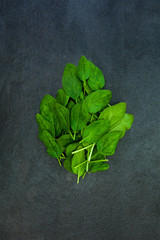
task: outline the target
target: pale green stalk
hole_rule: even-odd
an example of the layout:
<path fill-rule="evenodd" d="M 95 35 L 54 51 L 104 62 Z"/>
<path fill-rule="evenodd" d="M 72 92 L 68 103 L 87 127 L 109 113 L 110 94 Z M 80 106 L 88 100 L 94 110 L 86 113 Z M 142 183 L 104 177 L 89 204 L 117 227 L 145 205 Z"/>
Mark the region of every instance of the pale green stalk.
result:
<path fill-rule="evenodd" d="M 77 185 L 79 182 L 79 178 L 80 178 L 78 174 L 77 179 Z"/>
<path fill-rule="evenodd" d="M 61 165 L 61 160 L 58 158 L 57 157 L 60 167 Z"/>
<path fill-rule="evenodd" d="M 95 142 L 92 146 L 89 156 L 86 166 L 86 172 L 88 172 L 89 165 L 89 161 L 90 162 L 93 151 L 95 144 Z"/>
<path fill-rule="evenodd" d="M 107 159 L 99 159 L 101 160 L 90 161 L 90 164 L 92 164 L 96 162 L 104 162 L 109 160 Z M 87 160 L 75 166 L 74 168 L 77 168 L 82 165 L 86 163 L 87 162 L 89 161 Z"/>
<path fill-rule="evenodd" d="M 82 151 L 92 146 L 92 144 L 83 148 L 72 152 L 72 154 L 74 154 L 78 152 Z"/>
<path fill-rule="evenodd" d="M 75 140 L 76 136 L 76 130 L 74 133 L 73 140 Z"/>
<path fill-rule="evenodd" d="M 74 141 L 74 138 L 70 130 L 69 132 L 71 137 Z"/>

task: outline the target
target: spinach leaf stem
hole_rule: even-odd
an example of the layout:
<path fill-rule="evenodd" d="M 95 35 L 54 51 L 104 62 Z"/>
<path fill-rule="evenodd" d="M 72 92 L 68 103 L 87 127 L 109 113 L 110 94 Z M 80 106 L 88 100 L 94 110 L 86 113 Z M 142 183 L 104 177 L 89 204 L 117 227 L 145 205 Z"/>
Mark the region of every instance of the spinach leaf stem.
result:
<path fill-rule="evenodd" d="M 86 172 L 88 172 L 89 165 L 89 161 L 90 162 L 93 151 L 94 147 L 96 143 L 95 142 L 92 146 L 89 156 L 87 161 L 86 168 Z"/>

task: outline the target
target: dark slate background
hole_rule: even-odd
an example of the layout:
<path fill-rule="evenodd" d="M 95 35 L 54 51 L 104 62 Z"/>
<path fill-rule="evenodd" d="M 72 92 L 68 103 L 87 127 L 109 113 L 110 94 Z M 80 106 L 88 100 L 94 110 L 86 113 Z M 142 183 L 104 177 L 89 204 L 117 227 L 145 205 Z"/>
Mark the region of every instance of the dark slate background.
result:
<path fill-rule="evenodd" d="M 106 0 L 0 0 L 0 7 L 0 125 L 0 240 L 91 240 L 160 240 L 160 235 L 160 103 L 160 2 L 156 0 L 134 0 L 128 1 Z M 113 93 L 111 104 L 121 101 L 127 102 L 127 113 L 134 113 L 135 121 L 131 129 L 120 142 L 115 155 L 110 157 L 110 167 L 108 171 L 88 175 L 76 185 L 76 176 L 69 173 L 63 168 L 59 166 L 58 161 L 48 156 L 43 145 L 38 138 L 38 129 L 35 119 L 35 115 L 39 110 L 39 104 L 42 98 L 46 94 L 56 95 L 57 90 L 62 87 L 62 76 L 65 65 L 70 62 L 77 65 L 80 55 L 84 55 L 92 61 L 102 70 L 106 80 L 106 88 L 110 89 Z"/>

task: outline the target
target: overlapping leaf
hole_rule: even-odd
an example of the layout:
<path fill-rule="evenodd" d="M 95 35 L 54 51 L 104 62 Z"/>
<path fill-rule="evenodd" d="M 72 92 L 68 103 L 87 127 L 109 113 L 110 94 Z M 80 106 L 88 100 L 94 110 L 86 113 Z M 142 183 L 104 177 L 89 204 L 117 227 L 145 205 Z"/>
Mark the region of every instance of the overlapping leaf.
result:
<path fill-rule="evenodd" d="M 42 130 L 46 130 L 50 132 L 51 133 L 54 138 L 55 136 L 55 130 L 54 123 L 52 123 L 46 119 L 40 114 L 36 114 L 36 119 L 40 129 Z"/>
<path fill-rule="evenodd" d="M 131 114 L 129 114 L 125 113 L 124 116 L 119 123 L 120 124 L 118 124 L 110 130 L 113 131 L 121 131 L 122 133 L 120 137 L 121 138 L 124 136 L 126 131 L 130 129 L 132 125 L 134 120 L 134 116 Z"/>
<path fill-rule="evenodd" d="M 112 95 L 111 91 L 109 90 L 98 90 L 96 91 L 95 91 L 90 94 L 85 98 L 85 102 L 88 108 L 89 113 L 96 113 L 100 111 L 105 107 L 107 106 L 111 99 Z"/>
<path fill-rule="evenodd" d="M 71 114 L 71 127 L 74 132 L 79 131 L 77 130 L 82 130 L 86 125 L 90 118 L 90 114 L 88 113 L 88 109 L 84 101 L 81 102 L 76 104 L 72 107 Z"/>
<path fill-rule="evenodd" d="M 72 160 L 71 156 L 70 158 L 68 158 L 64 161 L 63 165 L 66 170 L 72 173 L 73 173 L 71 166 Z"/>
<path fill-rule="evenodd" d="M 61 128 L 67 132 L 70 130 L 70 117 L 69 110 L 65 107 L 60 104 L 56 103 L 55 106 L 56 112 L 60 125 Z"/>
<path fill-rule="evenodd" d="M 126 111 L 126 104 L 125 102 L 121 102 L 121 103 L 116 104 L 112 106 L 108 107 L 101 112 L 99 118 L 100 119 L 105 119 L 109 121 L 110 121 L 110 128 L 111 128 L 117 125 L 117 124 L 123 117 Z"/>
<path fill-rule="evenodd" d="M 78 148 L 79 142 L 74 142 L 69 144 L 68 144 L 66 148 L 66 156 L 71 156 L 73 151 L 76 150 L 77 146 Z"/>
<path fill-rule="evenodd" d="M 68 63 L 65 68 L 64 71 L 62 79 L 62 84 L 65 91 L 68 95 L 69 96 L 75 100 L 80 96 L 82 89 L 82 84 L 81 82 L 78 78 L 76 72 L 77 74 L 77 67 L 73 64 Z"/>
<path fill-rule="evenodd" d="M 99 120 L 95 121 L 90 124 L 85 128 L 83 133 L 82 136 L 82 140 L 88 143 L 96 143 L 100 138 L 101 137 L 108 131 L 109 127 L 110 127 L 109 122 L 108 120 Z"/>
<path fill-rule="evenodd" d="M 58 144 L 60 145 L 62 149 L 65 149 L 66 148 L 68 144 L 72 143 L 73 141 L 72 136 L 71 138 L 70 134 L 65 134 L 61 136 L 57 139 Z"/>
<path fill-rule="evenodd" d="M 123 132 L 117 131 L 113 132 L 111 132 L 107 133 L 101 137 L 97 143 L 97 151 L 101 154 L 105 155 L 106 156 L 112 155 L 114 154 L 119 140 L 122 133 Z"/>
<path fill-rule="evenodd" d="M 46 94 L 48 95 L 45 95 L 41 101 L 40 106 L 40 112 L 43 117 L 52 123 L 54 123 L 55 128 L 55 132 L 56 136 L 59 136 L 61 133 L 62 129 L 61 129 L 59 121 L 57 115 L 55 111 L 55 105 L 57 101 L 55 98 L 50 95 Z"/>
<path fill-rule="evenodd" d="M 82 163 L 86 160 L 85 157 L 85 151 L 83 150 L 79 152 L 78 152 L 73 155 L 72 162 L 72 169 L 73 173 L 78 175 L 77 182 L 78 183 L 79 183 L 79 179 L 85 172 L 85 164 L 82 165 L 76 168 L 76 166 Z M 80 146 L 79 145 L 78 150 L 82 149 L 82 146 Z"/>
<path fill-rule="evenodd" d="M 56 99 L 50 95 L 46 94 L 48 95 L 45 95 L 41 101 L 40 106 L 40 111 L 41 115 L 47 119 L 49 121 L 53 123 L 55 123 L 53 116 L 54 118 L 54 108 L 56 101 Z"/>
<path fill-rule="evenodd" d="M 44 144 L 47 148 L 47 152 L 48 152 L 50 156 L 51 154 L 53 158 L 54 157 L 59 158 L 62 152 L 61 148 L 60 147 L 57 143 L 53 137 L 48 131 L 44 130 L 43 130 L 39 132 L 39 137 L 40 139 Z"/>
<path fill-rule="evenodd" d="M 57 92 L 57 97 L 56 95 L 57 102 L 64 106 L 66 106 L 69 100 L 69 97 L 66 93 L 63 88 L 59 89 Z"/>
<path fill-rule="evenodd" d="M 90 164 L 90 172 L 95 173 L 95 172 L 104 171 L 108 169 L 109 168 L 109 164 L 105 162 L 100 162 L 98 163 L 97 161 L 96 163 L 92 164 L 94 163 Z"/>

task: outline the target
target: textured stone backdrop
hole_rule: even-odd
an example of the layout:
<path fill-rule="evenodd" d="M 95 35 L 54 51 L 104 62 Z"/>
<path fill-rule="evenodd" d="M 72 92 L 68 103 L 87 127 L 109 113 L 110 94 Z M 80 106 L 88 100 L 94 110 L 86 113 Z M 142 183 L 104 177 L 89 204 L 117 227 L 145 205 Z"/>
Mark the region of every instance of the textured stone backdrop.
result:
<path fill-rule="evenodd" d="M 156 0 L 122 0 L 21 0 L 0 0 L 0 7 L 0 164 L 0 240 L 156 240 L 160 240 L 160 80 L 160 2 Z M 106 80 L 106 87 L 113 92 L 112 104 L 122 101 L 127 102 L 127 113 L 134 113 L 135 121 L 131 129 L 120 142 L 115 155 L 110 157 L 110 167 L 108 171 L 89 175 L 77 185 L 76 177 L 58 165 L 58 161 L 48 156 L 43 145 L 38 138 L 38 127 L 35 120 L 35 115 L 39 110 L 39 104 L 44 94 L 51 94 L 55 96 L 58 89 L 62 87 L 62 76 L 65 65 L 70 62 L 77 65 L 80 55 L 84 55 L 96 64 L 102 71 Z"/>

